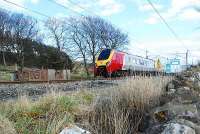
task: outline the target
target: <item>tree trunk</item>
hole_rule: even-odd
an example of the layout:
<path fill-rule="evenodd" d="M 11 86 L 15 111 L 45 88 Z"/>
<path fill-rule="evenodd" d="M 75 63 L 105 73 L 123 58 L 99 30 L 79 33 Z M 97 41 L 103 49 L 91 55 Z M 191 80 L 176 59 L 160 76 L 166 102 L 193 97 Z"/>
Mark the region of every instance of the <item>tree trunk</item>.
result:
<path fill-rule="evenodd" d="M 3 61 L 4 66 L 8 65 L 6 64 L 5 53 L 6 52 L 2 51 L 2 55 Z"/>
<path fill-rule="evenodd" d="M 94 75 L 94 79 L 96 77 L 95 72 L 96 68 L 95 63 L 95 55 L 93 53 L 93 67 Z"/>
<path fill-rule="evenodd" d="M 87 75 L 88 78 L 89 76 L 89 70 L 88 72 L 87 64 L 85 56 L 83 57 L 84 61 L 84 67 L 86 71 Z"/>

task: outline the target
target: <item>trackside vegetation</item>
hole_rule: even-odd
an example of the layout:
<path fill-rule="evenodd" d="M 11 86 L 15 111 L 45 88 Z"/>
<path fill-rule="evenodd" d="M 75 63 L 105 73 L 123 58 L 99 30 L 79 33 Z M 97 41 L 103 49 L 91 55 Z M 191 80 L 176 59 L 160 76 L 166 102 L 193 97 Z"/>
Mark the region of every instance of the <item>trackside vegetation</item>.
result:
<path fill-rule="evenodd" d="M 70 93 L 64 92 L 51 92 L 43 96 L 36 100 L 32 100 L 26 96 L 22 96 L 15 100 L 9 100 L 0 103 L 0 125 L 1 133 L 16 134 L 14 133 L 29 134 L 30 132 L 33 134 L 43 133 L 46 134 L 52 134 L 59 133 L 63 129 L 74 124 L 86 129 L 92 133 L 97 134 L 107 133 L 108 134 L 118 134 L 135 133 L 139 131 L 142 127 L 146 112 L 153 107 L 159 104 L 159 99 L 164 92 L 164 87 L 169 80 L 169 78 L 156 77 L 148 78 L 131 78 L 123 80 L 118 82 L 118 86 L 115 86 L 103 89 L 97 89 L 91 90 L 85 89 L 81 89 L 78 91 Z"/>

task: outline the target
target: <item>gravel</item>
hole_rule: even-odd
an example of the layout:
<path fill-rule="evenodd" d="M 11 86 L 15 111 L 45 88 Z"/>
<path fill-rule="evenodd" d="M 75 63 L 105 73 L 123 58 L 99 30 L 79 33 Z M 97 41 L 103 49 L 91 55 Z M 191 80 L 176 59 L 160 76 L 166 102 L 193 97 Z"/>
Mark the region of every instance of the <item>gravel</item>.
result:
<path fill-rule="evenodd" d="M 1 84 L 0 87 L 0 101 L 10 100 L 11 99 L 15 99 L 19 97 L 20 96 L 26 95 L 31 97 L 36 98 L 47 93 L 51 91 L 58 91 L 56 92 L 63 91 L 75 91 L 83 89 L 103 88 L 117 85 L 117 82 L 115 81 L 99 80 L 95 80 L 97 81 L 87 81 L 73 82 L 63 83 L 45 84 L 6 84 Z"/>

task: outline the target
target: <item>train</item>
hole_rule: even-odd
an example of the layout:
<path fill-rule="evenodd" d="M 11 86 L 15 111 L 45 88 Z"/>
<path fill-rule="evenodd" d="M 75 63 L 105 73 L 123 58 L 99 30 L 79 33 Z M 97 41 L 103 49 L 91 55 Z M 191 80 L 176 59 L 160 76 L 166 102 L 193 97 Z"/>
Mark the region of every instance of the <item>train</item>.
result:
<path fill-rule="evenodd" d="M 101 51 L 96 59 L 95 64 L 95 75 L 98 76 L 102 76 L 106 77 L 113 76 L 124 76 L 129 75 L 146 74 L 150 75 L 152 74 L 161 73 L 164 71 L 161 69 L 161 65 L 160 61 L 156 61 L 152 59 L 148 58 L 145 58 L 141 56 L 131 54 L 113 49 L 103 49 Z"/>

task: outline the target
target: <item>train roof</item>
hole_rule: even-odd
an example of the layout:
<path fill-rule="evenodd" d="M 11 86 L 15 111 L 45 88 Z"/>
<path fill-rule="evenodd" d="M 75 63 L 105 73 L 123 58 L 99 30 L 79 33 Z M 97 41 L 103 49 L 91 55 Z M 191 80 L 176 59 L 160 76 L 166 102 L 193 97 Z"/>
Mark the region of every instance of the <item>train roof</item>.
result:
<path fill-rule="evenodd" d="M 150 60 L 155 61 L 155 60 L 148 58 L 147 58 L 137 55 L 132 54 L 118 50 L 114 49 L 111 49 L 117 51 L 117 52 L 121 52 L 126 54 L 138 57 L 148 60 Z"/>

